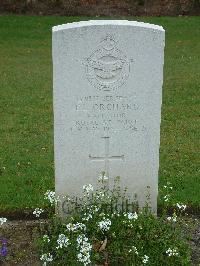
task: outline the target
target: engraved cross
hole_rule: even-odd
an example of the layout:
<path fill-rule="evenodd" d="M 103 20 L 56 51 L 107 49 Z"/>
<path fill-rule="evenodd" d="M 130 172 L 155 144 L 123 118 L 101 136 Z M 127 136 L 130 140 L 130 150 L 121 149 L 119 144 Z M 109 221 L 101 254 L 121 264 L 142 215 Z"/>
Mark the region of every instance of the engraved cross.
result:
<path fill-rule="evenodd" d="M 89 155 L 89 159 L 92 161 L 104 161 L 105 163 L 105 173 L 109 178 L 109 161 L 114 160 L 124 160 L 124 155 L 116 156 L 110 156 L 109 153 L 110 153 L 109 150 L 109 146 L 110 142 L 109 141 L 109 137 L 101 137 L 104 139 L 105 143 L 105 156 L 100 157 L 96 156 L 93 156 Z"/>

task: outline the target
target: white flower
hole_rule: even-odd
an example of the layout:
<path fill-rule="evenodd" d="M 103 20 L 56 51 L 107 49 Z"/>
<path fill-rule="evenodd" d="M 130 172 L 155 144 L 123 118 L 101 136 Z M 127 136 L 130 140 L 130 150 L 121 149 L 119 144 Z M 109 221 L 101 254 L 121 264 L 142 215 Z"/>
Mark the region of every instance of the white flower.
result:
<path fill-rule="evenodd" d="M 173 214 L 172 219 L 173 222 L 176 222 L 177 221 L 177 217 L 176 214 Z"/>
<path fill-rule="evenodd" d="M 88 238 L 83 234 L 77 237 L 77 248 L 79 252 L 77 255 L 77 257 L 78 261 L 83 263 L 85 265 L 83 266 L 90 264 L 91 262 L 90 258 L 90 254 L 92 249 L 92 245 L 88 242 Z"/>
<path fill-rule="evenodd" d="M 43 237 L 43 241 L 46 242 L 50 242 L 50 239 L 48 235 L 44 235 Z"/>
<path fill-rule="evenodd" d="M 137 249 L 134 245 L 132 248 L 132 249 L 129 250 L 129 252 L 133 252 L 132 251 L 137 255 L 139 254 Z"/>
<path fill-rule="evenodd" d="M 112 217 L 117 216 L 118 216 L 119 218 L 120 214 L 119 212 L 113 212 L 112 216 L 111 214 Z"/>
<path fill-rule="evenodd" d="M 85 231 L 86 230 L 86 226 L 82 223 L 78 223 L 74 224 L 70 223 L 66 225 L 68 231 L 72 231 L 72 232 L 80 230 L 84 230 Z"/>
<path fill-rule="evenodd" d="M 187 206 L 182 204 L 177 203 L 176 205 L 178 209 L 182 210 L 180 211 L 185 211 L 185 210 Z"/>
<path fill-rule="evenodd" d="M 36 217 L 40 217 L 41 213 L 45 212 L 44 211 L 44 210 L 40 208 L 36 208 L 33 213 Z"/>
<path fill-rule="evenodd" d="M 104 181 L 108 180 L 108 176 L 107 176 L 103 173 L 101 173 L 98 178 L 98 181 L 104 182 Z"/>
<path fill-rule="evenodd" d="M 108 219 L 103 218 L 105 219 L 101 221 L 98 223 L 98 225 L 100 229 L 100 230 L 104 231 L 108 231 L 109 230 L 111 225 L 111 221 Z"/>
<path fill-rule="evenodd" d="M 172 217 L 171 218 L 170 216 L 166 218 L 168 219 L 166 220 L 171 221 Z"/>
<path fill-rule="evenodd" d="M 100 190 L 97 196 L 97 199 L 101 199 L 105 197 L 105 193 L 101 191 Z"/>
<path fill-rule="evenodd" d="M 177 220 L 177 216 L 174 212 L 172 217 L 168 216 L 170 217 L 167 217 L 168 222 L 169 221 L 176 222 Z"/>
<path fill-rule="evenodd" d="M 67 246 L 71 243 L 69 243 L 69 238 L 68 238 L 63 234 L 59 234 L 59 236 L 57 240 L 58 246 L 55 248 L 58 249 L 64 247 L 69 247 Z"/>
<path fill-rule="evenodd" d="M 82 219 L 83 221 L 87 221 L 92 218 L 92 214 L 88 213 L 90 214 L 85 213 L 83 218 Z"/>
<path fill-rule="evenodd" d="M 82 262 L 84 265 L 85 266 L 91 263 L 90 256 L 90 255 L 91 254 L 87 253 L 86 252 L 84 249 L 82 254 L 81 252 L 79 253 L 78 253 L 77 257 L 79 262 Z"/>
<path fill-rule="evenodd" d="M 171 218 L 170 216 L 166 218 L 168 219 L 166 220 L 174 222 L 174 223 L 178 220 L 176 218 L 178 217 L 175 215 L 174 214 Z"/>
<path fill-rule="evenodd" d="M 90 184 L 86 185 L 83 185 L 83 192 L 88 194 L 94 190 L 93 186 Z"/>
<path fill-rule="evenodd" d="M 136 212 L 135 213 L 127 212 L 129 213 L 125 213 L 124 216 L 128 218 L 130 220 L 137 220 L 138 218 L 138 216 Z"/>
<path fill-rule="evenodd" d="M 7 222 L 7 218 L 2 218 L 4 217 L 0 218 L 0 226 Z"/>
<path fill-rule="evenodd" d="M 81 236 L 80 234 L 77 238 L 78 247 L 79 247 L 84 243 L 88 242 L 88 238 L 83 234 Z"/>
<path fill-rule="evenodd" d="M 149 258 L 146 254 L 145 256 L 144 254 L 142 262 L 145 264 L 148 262 Z"/>
<path fill-rule="evenodd" d="M 93 205 L 93 207 L 92 205 L 90 209 L 92 213 L 98 212 L 99 210 L 99 208 L 95 205 Z"/>
<path fill-rule="evenodd" d="M 59 197 L 56 197 L 55 192 L 53 191 L 47 190 L 47 191 L 44 195 L 44 199 L 49 200 L 50 204 L 53 205 L 53 204 L 58 202 L 59 201 Z"/>
<path fill-rule="evenodd" d="M 40 258 L 40 260 L 44 261 L 44 264 L 42 265 L 46 266 L 46 263 L 49 262 L 53 261 L 53 256 L 49 253 L 47 254 L 43 254 Z"/>
<path fill-rule="evenodd" d="M 178 250 L 175 248 L 174 249 L 168 248 L 168 251 L 167 249 L 166 253 L 169 257 L 173 256 L 177 256 L 180 254 L 176 251 Z"/>
<path fill-rule="evenodd" d="M 169 195 L 165 195 L 164 198 L 165 203 L 166 202 L 169 201 Z"/>
<path fill-rule="evenodd" d="M 168 187 L 169 186 L 164 185 L 164 188 L 167 189 L 168 188 L 172 190 L 174 188 L 172 186 Z M 169 182 L 168 185 L 170 184 Z"/>

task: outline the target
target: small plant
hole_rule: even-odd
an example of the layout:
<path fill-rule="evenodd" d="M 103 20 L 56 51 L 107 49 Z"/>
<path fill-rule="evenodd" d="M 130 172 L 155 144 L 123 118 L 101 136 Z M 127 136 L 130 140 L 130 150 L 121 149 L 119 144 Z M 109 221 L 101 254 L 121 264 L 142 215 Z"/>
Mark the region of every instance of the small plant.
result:
<path fill-rule="evenodd" d="M 61 218 L 52 212 L 48 225 L 47 223 L 40 232 L 41 234 L 38 243 L 41 254 L 40 259 L 44 265 L 52 263 L 52 265 L 72 265 L 70 266 L 81 265 L 182 265 L 190 265 L 190 250 L 186 238 L 181 229 L 181 225 L 177 216 L 168 217 L 165 215 L 158 217 L 151 213 L 149 206 L 139 209 L 136 201 L 131 202 L 127 195 L 127 189 L 121 190 L 119 177 L 116 178 L 113 189 L 109 189 L 107 185 L 107 178 L 103 172 L 99 179 L 100 186 L 95 191 L 91 184 L 83 186 L 83 195 L 80 199 L 67 197 L 68 214 L 65 218 Z M 45 194 L 45 198 L 49 200 L 51 206 L 56 203 L 58 210 L 60 203 L 54 192 L 49 191 Z M 185 210 L 185 205 L 178 204 L 178 209 L 182 211 Z"/>
<path fill-rule="evenodd" d="M 7 256 L 8 251 L 7 248 L 7 239 L 4 237 L 0 237 L 0 262 L 4 261 L 6 256 Z M 7 218 L 1 217 L 0 218 L 0 227 L 4 225 L 3 224 L 7 222 Z"/>
<path fill-rule="evenodd" d="M 5 238 L 0 238 L 0 255 L 1 259 L 2 259 L 7 256 L 7 239 Z"/>

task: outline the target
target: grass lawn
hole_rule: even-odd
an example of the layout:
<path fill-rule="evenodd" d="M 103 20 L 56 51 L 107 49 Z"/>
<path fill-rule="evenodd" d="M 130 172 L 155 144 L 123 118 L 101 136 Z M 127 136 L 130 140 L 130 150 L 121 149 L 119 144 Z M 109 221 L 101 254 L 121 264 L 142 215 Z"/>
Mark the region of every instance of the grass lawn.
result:
<path fill-rule="evenodd" d="M 52 85 L 51 38 L 51 27 L 58 24 L 81 20 L 86 20 L 90 18 L 75 17 L 0 16 L 0 137 L 1 141 L 0 150 L 0 211 L 10 211 L 34 208 L 40 205 L 43 194 L 47 189 L 54 189 L 53 135 Z M 166 41 L 163 98 L 161 133 L 160 161 L 159 182 L 162 187 L 167 181 L 171 182 L 174 189 L 174 201 L 188 204 L 194 207 L 198 206 L 200 202 L 200 172 L 199 168 L 200 158 L 199 154 L 200 148 L 199 142 L 200 136 L 199 110 L 200 86 L 200 17 L 181 17 L 175 18 L 162 17 L 158 18 L 136 18 L 143 21 L 161 25 L 166 29 Z M 131 16 L 130 20 L 137 20 Z"/>

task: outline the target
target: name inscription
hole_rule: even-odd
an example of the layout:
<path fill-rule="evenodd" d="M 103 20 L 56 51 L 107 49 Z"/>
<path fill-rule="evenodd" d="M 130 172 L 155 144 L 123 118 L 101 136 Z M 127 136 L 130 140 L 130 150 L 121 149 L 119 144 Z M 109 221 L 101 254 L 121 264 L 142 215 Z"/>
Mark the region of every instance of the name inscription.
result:
<path fill-rule="evenodd" d="M 137 114 L 140 110 L 140 108 L 136 101 L 131 100 L 129 96 L 113 95 L 103 95 L 105 96 L 97 95 L 89 95 L 85 96 L 79 96 L 75 97 L 73 106 L 74 110 L 77 115 L 77 119 L 74 120 L 71 126 L 71 131 L 103 131 L 108 133 L 112 131 L 125 131 L 123 130 L 134 132 L 140 131 L 144 131 L 145 127 L 137 119 Z"/>

